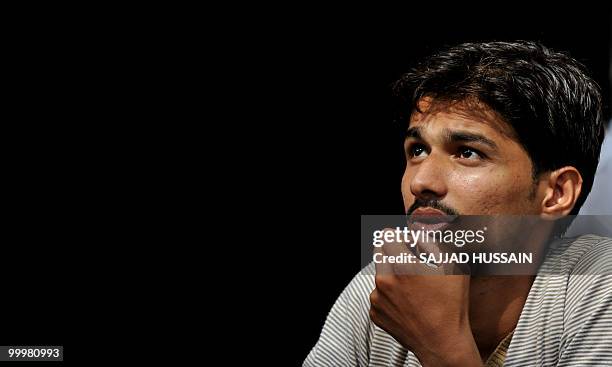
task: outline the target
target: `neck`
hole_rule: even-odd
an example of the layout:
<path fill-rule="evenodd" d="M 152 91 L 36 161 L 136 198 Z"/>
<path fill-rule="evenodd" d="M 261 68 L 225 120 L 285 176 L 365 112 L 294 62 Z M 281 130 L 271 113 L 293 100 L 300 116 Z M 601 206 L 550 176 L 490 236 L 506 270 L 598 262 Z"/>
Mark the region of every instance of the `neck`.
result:
<path fill-rule="evenodd" d="M 480 276 L 476 275 L 471 277 L 470 286 L 469 315 L 472 332 L 483 361 L 487 359 L 504 338 L 515 329 L 536 275 L 494 275 Z M 537 274 L 536 270 L 544 259 L 551 236 L 552 223 L 547 225 L 538 225 L 537 229 L 528 231 L 529 237 L 519 243 L 505 244 L 506 248 L 510 248 L 518 252 L 532 252 L 534 256 L 534 262 L 531 268 L 520 268 L 523 274 Z M 494 274 L 494 269 L 485 269 L 481 274 Z M 511 268 L 515 270 L 519 268 Z"/>
<path fill-rule="evenodd" d="M 498 276 L 472 277 L 470 284 L 470 322 L 473 336 L 484 362 L 497 346 L 516 326 L 535 276 L 530 276 Z"/>

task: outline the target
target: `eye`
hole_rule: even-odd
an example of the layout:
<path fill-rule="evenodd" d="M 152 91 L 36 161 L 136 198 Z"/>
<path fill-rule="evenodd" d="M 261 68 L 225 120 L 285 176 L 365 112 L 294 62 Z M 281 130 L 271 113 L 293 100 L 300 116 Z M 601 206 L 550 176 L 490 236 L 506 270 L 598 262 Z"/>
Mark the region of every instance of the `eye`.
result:
<path fill-rule="evenodd" d="M 427 155 L 426 148 L 423 144 L 421 144 L 415 143 L 410 146 L 408 150 L 408 153 L 410 157 L 418 157 L 425 156 Z"/>
<path fill-rule="evenodd" d="M 483 155 L 478 151 L 474 149 L 467 147 L 462 147 L 458 149 L 459 156 L 460 158 L 473 160 L 478 159 L 482 159 Z"/>

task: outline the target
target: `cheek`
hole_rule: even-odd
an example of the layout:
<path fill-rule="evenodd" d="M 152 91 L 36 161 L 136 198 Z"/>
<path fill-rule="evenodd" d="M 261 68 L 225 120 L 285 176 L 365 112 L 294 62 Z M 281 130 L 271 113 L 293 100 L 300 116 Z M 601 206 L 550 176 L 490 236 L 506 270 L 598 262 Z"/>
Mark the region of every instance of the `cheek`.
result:
<path fill-rule="evenodd" d="M 512 213 L 524 213 L 525 207 L 530 188 L 530 177 L 526 177 L 514 175 L 507 171 L 496 169 L 498 170 L 484 170 L 477 172 L 456 172 L 449 178 L 449 193 L 448 202 L 456 207 L 462 214 L 489 214 Z"/>
<path fill-rule="evenodd" d="M 449 182 L 450 183 L 448 200 L 450 204 L 455 206 L 462 214 L 481 214 L 490 213 L 491 210 L 499 205 L 499 188 L 495 185 L 491 185 L 491 177 L 483 172 L 473 173 L 457 172 L 451 176 Z"/>

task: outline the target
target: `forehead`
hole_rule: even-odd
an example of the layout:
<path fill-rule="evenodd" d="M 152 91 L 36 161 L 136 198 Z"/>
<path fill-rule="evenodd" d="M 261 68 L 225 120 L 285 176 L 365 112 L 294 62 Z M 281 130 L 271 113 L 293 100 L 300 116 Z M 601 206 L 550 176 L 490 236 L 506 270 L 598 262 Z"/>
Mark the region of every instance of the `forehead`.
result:
<path fill-rule="evenodd" d="M 419 111 L 415 110 L 412 114 L 409 123 L 409 127 L 417 127 L 432 134 L 436 130 L 443 130 L 454 129 L 475 132 L 485 135 L 490 138 L 507 139 L 518 141 L 515 131 L 499 114 L 484 104 L 474 100 L 457 102 L 437 101 L 427 97 L 420 99 L 418 105 Z"/>

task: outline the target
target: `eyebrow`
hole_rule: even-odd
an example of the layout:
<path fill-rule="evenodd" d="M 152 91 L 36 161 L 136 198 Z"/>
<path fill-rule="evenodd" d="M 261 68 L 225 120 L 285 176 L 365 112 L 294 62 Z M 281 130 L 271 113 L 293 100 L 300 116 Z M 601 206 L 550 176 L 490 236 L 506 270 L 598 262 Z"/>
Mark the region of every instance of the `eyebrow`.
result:
<path fill-rule="evenodd" d="M 447 140 L 454 143 L 459 142 L 467 142 L 480 143 L 488 146 L 492 149 L 498 150 L 497 144 L 493 141 L 486 137 L 482 135 L 469 132 L 461 131 L 454 131 L 446 130 L 445 133 Z"/>
<path fill-rule="evenodd" d="M 411 127 L 407 129 L 405 134 L 405 138 L 413 138 L 421 140 L 423 140 L 421 134 L 421 130 L 423 130 L 419 127 Z"/>
<path fill-rule="evenodd" d="M 490 139 L 482 135 L 470 132 L 462 131 L 453 131 L 445 128 L 444 132 L 445 140 L 452 143 L 464 142 L 468 142 L 484 144 L 493 149 L 497 150 L 498 148 L 497 144 Z M 406 130 L 405 138 L 412 138 L 420 140 L 424 140 L 422 137 L 422 131 L 421 127 L 411 127 Z"/>

